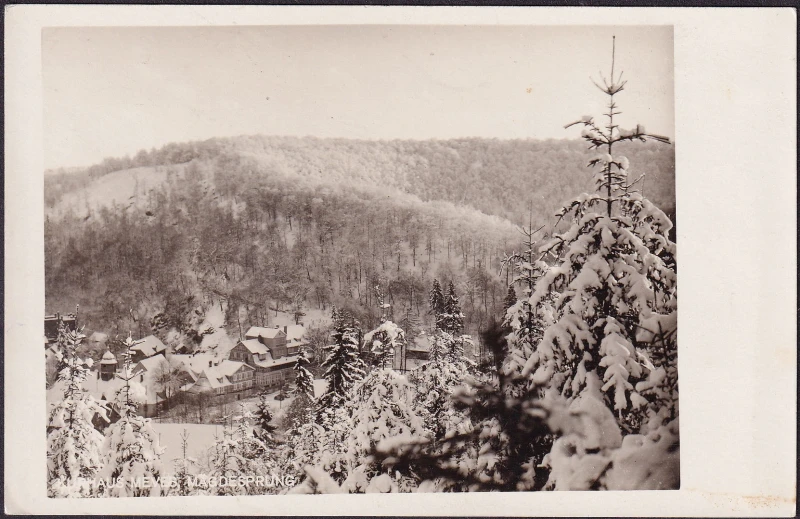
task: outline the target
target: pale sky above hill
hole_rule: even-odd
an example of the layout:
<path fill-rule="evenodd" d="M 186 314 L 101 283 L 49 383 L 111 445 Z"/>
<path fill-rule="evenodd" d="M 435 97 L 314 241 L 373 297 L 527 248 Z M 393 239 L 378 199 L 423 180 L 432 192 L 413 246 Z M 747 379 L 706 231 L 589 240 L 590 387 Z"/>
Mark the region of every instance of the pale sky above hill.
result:
<path fill-rule="evenodd" d="M 122 28 L 52 28 L 42 31 L 45 168 L 91 165 L 109 156 L 122 156 L 173 142 L 249 134 L 286 135 L 372 139 L 416 139 L 465 137 L 528 138 L 577 138 L 581 131 L 576 127 L 564 131 L 563 125 L 586 115 L 601 116 L 606 98 L 588 79 L 609 74 L 612 34 L 617 35 L 616 71 L 623 70 L 629 85 L 617 98 L 622 112 L 618 123 L 627 128 L 641 122 L 649 132 L 674 137 L 673 38 L 672 27 L 478 26 L 272 26 L 264 27 Z"/>

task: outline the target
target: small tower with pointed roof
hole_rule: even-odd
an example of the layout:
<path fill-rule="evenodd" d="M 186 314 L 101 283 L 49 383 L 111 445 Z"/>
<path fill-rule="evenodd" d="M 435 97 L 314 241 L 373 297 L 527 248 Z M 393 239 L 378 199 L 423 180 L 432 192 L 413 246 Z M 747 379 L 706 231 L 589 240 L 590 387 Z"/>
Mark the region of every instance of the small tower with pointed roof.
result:
<path fill-rule="evenodd" d="M 118 364 L 117 360 L 113 353 L 108 349 L 103 355 L 102 359 L 100 363 L 100 379 L 104 381 L 108 381 L 114 378 L 114 376 L 117 370 Z"/>

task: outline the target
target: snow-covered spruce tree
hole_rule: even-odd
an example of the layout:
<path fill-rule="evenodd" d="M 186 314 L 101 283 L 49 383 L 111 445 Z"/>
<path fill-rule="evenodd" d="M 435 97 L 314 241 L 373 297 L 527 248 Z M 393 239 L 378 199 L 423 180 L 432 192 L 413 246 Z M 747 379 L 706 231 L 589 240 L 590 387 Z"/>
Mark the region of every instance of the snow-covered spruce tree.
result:
<path fill-rule="evenodd" d="M 271 407 L 268 400 L 268 393 L 265 391 L 260 394 L 256 409 L 253 416 L 255 423 L 254 432 L 264 441 L 270 441 L 272 438 L 272 433 L 278 428 L 272 423 L 273 417 Z"/>
<path fill-rule="evenodd" d="M 474 363 L 466 358 L 465 351 L 466 346 L 473 347 L 470 335 L 459 335 L 463 328 L 463 316 L 453 283 L 449 282 L 447 294 L 443 298 L 440 312 L 435 316 L 437 329 L 429 337 L 429 362 L 408 375 L 420 389 L 419 404 L 427 410 L 426 424 L 434 433 L 434 439 L 440 438 L 449 430 L 458 425 L 459 417 L 452 409 L 450 396 L 454 388 L 464 380 L 465 375 L 475 367 Z"/>
<path fill-rule="evenodd" d="M 411 472 L 402 473 L 395 471 L 387 473 L 368 456 L 379 442 L 388 439 L 402 443 L 414 440 L 427 438 L 430 433 L 425 427 L 422 417 L 418 415 L 414 405 L 416 393 L 406 377 L 390 369 L 379 369 L 373 371 L 353 388 L 349 399 L 352 426 L 346 442 L 345 462 L 347 467 L 347 476 L 341 487 L 350 492 L 371 492 L 408 491 L 417 484 Z"/>
<path fill-rule="evenodd" d="M 272 437 L 267 437 L 269 443 L 255 431 L 253 424 L 255 417 L 248 409 L 244 403 L 239 403 L 239 412 L 234 418 L 239 444 L 238 454 L 244 462 L 245 470 L 245 476 L 251 476 L 261 474 L 271 474 L 277 466 L 277 458 Z M 260 494 L 264 493 L 264 489 L 257 486 L 248 486 L 248 493 Z"/>
<path fill-rule="evenodd" d="M 516 291 L 513 284 L 509 284 L 507 292 L 503 302 L 503 306 L 506 311 L 517 303 L 517 296 Z"/>
<path fill-rule="evenodd" d="M 209 490 L 216 495 L 256 495 L 265 493 L 266 488 L 246 479 L 251 476 L 271 474 L 276 465 L 262 439 L 254 431 L 249 423 L 255 417 L 249 412 L 244 404 L 240 404 L 240 411 L 231 417 L 230 425 L 226 426 L 223 430 L 222 436 L 216 439 L 211 458 L 212 464 L 211 479 L 215 484 L 210 485 Z"/>
<path fill-rule="evenodd" d="M 560 399 L 553 402 L 547 424 L 558 437 L 551 451 L 542 462 L 550 471 L 547 488 L 557 490 L 645 490 L 678 489 L 680 474 L 679 464 L 680 454 L 677 418 L 644 434 L 630 434 L 623 436 L 614 415 L 604 402 L 599 379 L 591 378 L 587 388 L 578 399 L 569 404 Z"/>
<path fill-rule="evenodd" d="M 313 400 L 315 396 L 314 389 L 314 378 L 307 366 L 311 363 L 306 355 L 306 353 L 304 349 L 298 357 L 293 369 L 295 374 L 295 386 L 294 393 L 297 395 L 305 395 L 308 399 Z"/>
<path fill-rule="evenodd" d="M 137 415 L 137 408 L 145 396 L 145 388 L 134 380 L 140 373 L 134 371 L 132 364 L 132 348 L 143 341 L 134 341 L 130 335 L 124 342 L 123 363 L 122 372 L 116 375 L 126 383 L 117 391 L 115 404 L 121 418 L 107 429 L 103 449 L 105 456 L 104 464 L 101 474 L 104 480 L 109 481 L 110 485 L 105 490 L 107 495 L 113 497 L 162 496 L 163 490 L 156 481 L 161 476 L 162 468 L 161 457 L 163 450 L 160 446 L 158 436 L 152 427 L 150 419 Z"/>
<path fill-rule="evenodd" d="M 461 310 L 460 302 L 456 293 L 454 285 L 452 281 L 449 282 L 447 294 L 444 297 L 442 312 L 437 315 L 437 328 L 450 334 L 456 336 L 462 332 L 464 325 L 464 316 Z"/>
<path fill-rule="evenodd" d="M 444 311 L 444 304 L 445 300 L 440 283 L 439 283 L 438 279 L 434 279 L 429 296 L 429 304 L 430 312 L 434 319 L 434 322 L 438 327 L 439 317 Z"/>
<path fill-rule="evenodd" d="M 542 339 L 545 327 L 552 322 L 552 304 L 555 293 L 548 293 L 535 308 L 530 302 L 530 297 L 538 280 L 547 269 L 547 264 L 535 255 L 536 244 L 533 238 L 543 227 L 534 230 L 532 223 L 521 230 L 524 238 L 522 253 L 515 253 L 504 258 L 504 266 L 515 272 L 510 290 L 516 285 L 520 286 L 523 296 L 507 308 L 503 328 L 510 331 L 501 342 L 495 339 L 491 342 L 501 348 L 506 345 L 498 377 L 503 382 L 497 386 L 511 398 L 518 401 L 529 398 L 532 393 L 537 393 L 537 397 L 542 397 L 547 387 L 548 380 L 535 380 L 523 374 L 527 361 L 535 354 L 537 345 Z M 482 437 L 481 452 L 493 452 L 497 459 L 486 469 L 501 481 L 514 480 L 519 474 L 519 460 L 513 461 L 524 450 L 526 467 L 526 480 L 516 482 L 521 489 L 541 489 L 547 480 L 548 472 L 546 468 L 538 468 L 552 447 L 554 437 L 548 430 L 531 437 L 528 444 L 523 446 L 513 444 L 507 434 Z M 502 417 L 495 417 L 480 426 L 485 429 L 499 428 L 504 431 L 510 425 L 502 423 Z"/>
<path fill-rule="evenodd" d="M 332 344 L 325 347 L 326 357 L 321 366 L 325 370 L 323 377 L 327 382 L 326 392 L 318 399 L 321 410 L 342 406 L 346 394 L 351 387 L 365 376 L 365 366 L 358 353 L 360 331 L 356 327 L 351 316 L 346 311 L 338 311 L 334 307 L 333 312 L 333 331 L 331 335 Z"/>
<path fill-rule="evenodd" d="M 314 454 L 316 461 L 316 465 L 320 467 L 338 483 L 342 483 L 347 478 L 349 466 L 347 462 L 348 437 L 352 429 L 352 408 L 349 398 L 349 390 L 347 395 L 336 398 L 337 405 L 324 408 L 318 414 L 318 421 L 321 425 L 322 436 L 318 436 L 319 430 L 308 428 L 306 432 L 310 435 L 309 439 L 317 437 L 316 444 L 317 450 Z"/>
<path fill-rule="evenodd" d="M 659 413 L 639 392 L 634 384 L 644 391 L 648 380 L 658 376 L 658 366 L 652 366 L 654 344 L 641 341 L 641 329 L 653 323 L 673 323 L 677 305 L 675 259 L 675 245 L 667 236 L 672 224 L 666 215 L 635 190 L 636 183 L 628 180 L 629 161 L 625 157 L 612 155 L 614 144 L 626 141 L 669 141 L 664 137 L 647 133 L 640 124 L 631 130 L 621 129 L 613 120 L 619 113 L 615 98 L 627 83 L 614 74 L 614 53 L 612 49 L 611 77 L 599 87 L 609 98 L 605 126 L 588 116 L 566 126 L 583 125 L 582 136 L 592 148 L 605 152 L 592 159 L 588 166 L 603 166 L 596 176 L 597 193 L 580 195 L 558 213 L 559 219 L 571 219 L 572 226 L 543 247 L 539 252 L 559 257 L 558 263 L 547 270 L 537 283 L 528 303 L 534 308 L 546 307 L 548 297 L 555 293 L 553 322 L 548 325 L 523 371 L 536 382 L 549 380 L 552 387 L 572 398 L 580 395 L 591 378 L 600 378 L 606 404 L 615 411 L 621 427 L 627 433 L 638 430 L 642 417 Z"/>
<path fill-rule="evenodd" d="M 327 440 L 331 434 L 315 421 L 310 407 L 298 409 L 300 412 L 293 421 L 293 426 L 286 431 L 286 447 L 283 451 L 284 457 L 283 467 L 289 472 L 301 477 L 306 467 L 321 465 L 321 460 L 324 448 L 329 444 Z M 298 397 L 293 404 L 299 400 L 305 397 Z M 290 405 L 290 414 L 292 409 Z"/>
<path fill-rule="evenodd" d="M 215 436 L 214 448 L 211 452 L 211 470 L 209 475 L 207 491 L 212 495 L 247 495 L 247 490 L 242 486 L 238 485 L 238 478 L 245 475 L 247 469 L 246 462 L 239 454 L 240 447 L 239 442 L 240 440 L 238 430 L 225 424 L 221 436 Z"/>
<path fill-rule="evenodd" d="M 327 383 L 326 391 L 317 401 L 316 423 L 322 426 L 324 434 L 319 443 L 318 460 L 329 475 L 339 482 L 343 481 L 346 476 L 346 469 L 343 456 L 346 446 L 345 440 L 350 430 L 350 418 L 347 406 L 348 392 L 366 375 L 366 366 L 357 353 L 361 334 L 354 319 L 345 311 L 337 311 L 334 307 L 333 314 L 333 331 L 331 335 L 332 344 L 325 348 L 327 356 L 321 366 L 325 369 L 323 376 Z M 307 428 L 307 434 L 316 435 L 317 430 Z"/>
<path fill-rule="evenodd" d="M 552 293 L 537 307 L 533 307 L 529 300 L 537 281 L 547 269 L 547 264 L 535 254 L 536 244 L 534 237 L 543 227 L 534 229 L 531 221 L 528 226 L 520 230 L 524 237 L 523 244 L 523 252 L 515 252 L 503 259 L 503 267 L 514 273 L 510 290 L 516 285 L 521 287 L 522 297 L 518 300 L 514 300 L 507 308 L 503 324 L 512 331 L 506 336 L 507 352 L 503 362 L 502 369 L 508 380 L 515 380 L 513 384 L 506 385 L 507 390 L 518 396 L 526 392 L 531 383 L 529 379 L 520 376 L 528 359 L 534 354 L 536 346 L 541 339 L 544 329 L 551 319 L 551 312 Z"/>
<path fill-rule="evenodd" d="M 92 360 L 78 358 L 77 349 L 85 337 L 80 331 L 72 331 L 60 323 L 55 355 L 59 369 L 58 382 L 63 385 L 63 398 L 50 412 L 48 423 L 47 449 L 48 465 L 48 496 L 53 497 L 90 497 L 96 492 L 92 483 L 102 464 L 101 450 L 103 437 L 94 427 L 92 421 L 96 413 L 106 417 L 106 410 L 91 396 L 84 393 L 83 386 L 92 365 Z"/>
<path fill-rule="evenodd" d="M 285 441 L 285 447 L 282 451 L 284 458 L 282 465 L 285 469 L 300 475 L 306 465 L 315 465 L 319 460 L 321 440 L 326 431 L 314 419 L 314 396 L 313 375 L 306 367 L 308 360 L 303 351 L 295 366 L 295 397 L 288 408 L 283 422 L 286 430 Z"/>
<path fill-rule="evenodd" d="M 454 409 L 461 414 L 462 426 L 439 439 L 416 438 L 403 442 L 388 440 L 379 443 L 373 452 L 374 462 L 380 462 L 383 471 L 413 472 L 421 482 L 417 491 L 505 491 L 536 490 L 544 485 L 548 478 L 535 466 L 539 447 L 536 440 L 550 433 L 548 422 L 550 415 L 548 402 L 541 399 L 539 388 L 534 386 L 518 397 L 510 397 L 504 386 L 513 381 L 501 373 L 497 374 L 499 381 L 484 382 L 473 380 L 457 387 L 454 396 Z"/>
<path fill-rule="evenodd" d="M 434 442 L 443 437 L 450 431 L 469 426 L 463 423 L 463 415 L 453 408 L 452 395 L 457 387 L 464 382 L 465 378 L 474 371 L 475 364 L 464 356 L 464 342 L 470 340 L 468 336 L 454 337 L 446 332 L 439 330 L 430 336 L 429 361 L 408 374 L 408 378 L 418 390 L 416 404 L 421 410 L 420 415 L 424 417 L 426 428 L 433 432 Z"/>

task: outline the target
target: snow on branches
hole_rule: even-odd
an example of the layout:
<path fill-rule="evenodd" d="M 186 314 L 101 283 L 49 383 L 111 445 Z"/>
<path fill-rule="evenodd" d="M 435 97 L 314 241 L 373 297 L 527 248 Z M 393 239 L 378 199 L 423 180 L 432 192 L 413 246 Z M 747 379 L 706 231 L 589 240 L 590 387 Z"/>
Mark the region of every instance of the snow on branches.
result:
<path fill-rule="evenodd" d="M 52 408 L 48 421 L 47 450 L 48 496 L 53 497 L 89 497 L 95 493 L 90 481 L 96 476 L 102 465 L 102 455 L 101 450 L 103 438 L 93 425 L 93 417 L 98 414 L 107 419 L 106 410 L 91 396 L 85 394 L 83 386 L 92 365 L 92 360 L 78 357 L 77 350 L 85 336 L 78 330 L 69 330 L 61 323 L 56 348 L 56 357 L 60 368 L 58 380 L 63 386 L 63 399 Z"/>
<path fill-rule="evenodd" d="M 377 367 L 381 369 L 391 368 L 393 363 L 394 356 L 404 348 L 406 344 L 405 331 L 392 321 L 387 320 L 380 323 L 378 327 L 364 335 L 364 344 L 368 347 Z"/>
<path fill-rule="evenodd" d="M 667 234 L 672 225 L 666 215 L 638 193 L 632 192 L 626 174 L 629 164 L 626 158 L 612 156 L 612 145 L 622 140 L 647 136 L 640 127 L 621 136 L 614 122 L 617 107 L 613 97 L 623 89 L 625 83 L 619 78 L 614 79 L 612 59 L 612 79 L 600 87 L 609 97 L 608 123 L 604 131 L 596 125 L 593 118 L 584 117 L 575 124 L 584 124 L 584 136 L 594 147 L 607 146 L 607 152 L 591 160 L 589 165 L 601 165 L 597 194 L 581 194 L 558 214 L 559 218 L 571 220 L 572 224 L 565 232 L 557 234 L 539 249 L 541 257 L 548 254 L 559 259 L 539 277 L 531 295 L 522 305 L 528 305 L 542 317 L 539 322 L 546 324 L 535 350 L 529 354 L 522 372 L 538 384 L 550 379 L 551 387 L 566 396 L 575 398 L 585 390 L 588 375 L 595 372 L 604 383 L 601 389 L 610 408 L 617 412 L 622 428 L 633 433 L 641 424 L 647 399 L 637 391 L 647 391 L 658 385 L 651 377 L 661 366 L 653 365 L 654 347 L 640 332 L 653 321 L 674 314 L 677 306 L 675 262 L 675 244 L 670 241 Z M 674 359 L 663 353 L 660 357 L 671 363 Z M 676 347 L 673 340 L 668 348 Z"/>
<path fill-rule="evenodd" d="M 315 396 L 313 383 L 314 377 L 307 367 L 310 363 L 305 351 L 301 351 L 294 366 L 295 378 L 295 394 L 300 395 L 305 395 L 308 399 L 313 400 Z"/>
<path fill-rule="evenodd" d="M 121 418 L 109 427 L 103 447 L 105 454 L 104 466 L 101 472 L 103 480 L 111 483 L 104 489 L 107 495 L 113 497 L 137 497 L 145 495 L 154 496 L 162 495 L 164 491 L 158 483 L 143 487 L 136 484 L 146 478 L 154 482 L 160 478 L 162 471 L 161 457 L 163 450 L 149 418 L 144 418 L 136 413 L 137 407 L 144 397 L 144 388 L 133 379 L 140 374 L 134 371 L 132 364 L 132 348 L 142 341 L 134 341 L 130 335 L 123 343 L 127 349 L 122 354 L 124 361 L 122 372 L 115 375 L 126 383 L 117 391 L 115 404 Z"/>
<path fill-rule="evenodd" d="M 322 407 L 338 406 L 340 401 L 351 387 L 365 376 L 366 367 L 359 355 L 359 339 L 360 331 L 354 319 L 344 311 L 338 311 L 334 308 L 332 317 L 333 321 L 332 344 L 325 347 L 326 357 L 321 366 L 325 371 L 323 376 L 328 383 L 326 393 L 322 395 L 320 403 Z"/>

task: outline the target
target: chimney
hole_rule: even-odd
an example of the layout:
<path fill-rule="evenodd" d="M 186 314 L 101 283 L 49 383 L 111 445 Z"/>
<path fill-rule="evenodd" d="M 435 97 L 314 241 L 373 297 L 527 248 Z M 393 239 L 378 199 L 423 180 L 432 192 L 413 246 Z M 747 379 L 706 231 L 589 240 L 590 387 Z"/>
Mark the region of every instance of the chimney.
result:
<path fill-rule="evenodd" d="M 284 333 L 288 333 L 288 326 L 285 325 L 283 328 Z"/>

